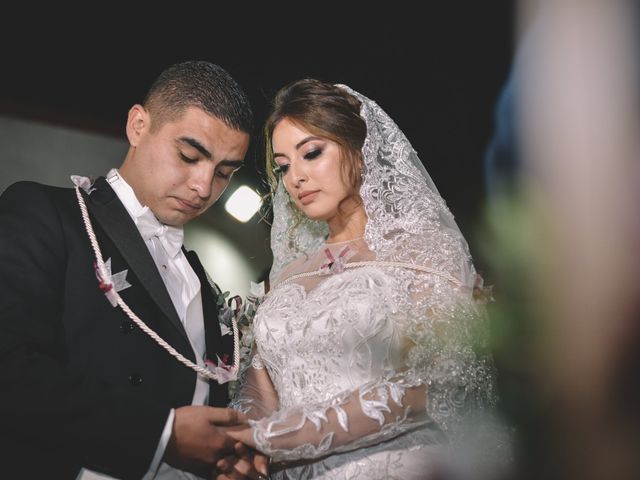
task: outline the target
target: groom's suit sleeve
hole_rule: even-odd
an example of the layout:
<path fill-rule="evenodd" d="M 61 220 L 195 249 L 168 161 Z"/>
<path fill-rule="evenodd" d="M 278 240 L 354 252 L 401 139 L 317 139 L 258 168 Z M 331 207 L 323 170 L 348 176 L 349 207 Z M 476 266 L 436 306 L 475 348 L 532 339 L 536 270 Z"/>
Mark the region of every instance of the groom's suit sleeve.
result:
<path fill-rule="evenodd" d="M 120 478 L 140 478 L 149 466 L 171 407 L 168 401 L 148 396 L 137 395 L 123 385 L 111 384 L 89 374 L 87 365 L 74 365 L 73 343 L 63 320 L 75 306 L 84 303 L 89 286 L 96 288 L 95 278 L 91 279 L 92 253 L 90 249 L 80 250 L 69 244 L 69 225 L 60 206 L 63 197 L 71 204 L 69 190 L 46 188 L 30 182 L 20 182 L 9 187 L 0 198 L 0 456 L 0 471 L 12 470 L 48 472 L 52 478 L 73 478 L 77 466 L 84 465 Z M 71 256 L 82 256 L 89 269 L 85 275 L 78 275 L 69 265 L 75 261 Z M 58 464 L 70 451 L 78 464 Z M 93 325 L 87 320 L 87 335 L 92 335 Z M 113 345 L 113 358 L 118 358 L 118 345 Z"/>

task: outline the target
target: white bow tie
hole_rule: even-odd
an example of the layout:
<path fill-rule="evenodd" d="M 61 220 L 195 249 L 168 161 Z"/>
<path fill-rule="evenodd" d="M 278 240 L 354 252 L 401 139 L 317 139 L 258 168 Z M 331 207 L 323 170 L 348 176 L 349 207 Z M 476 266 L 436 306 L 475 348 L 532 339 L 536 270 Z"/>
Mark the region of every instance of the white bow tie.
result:
<path fill-rule="evenodd" d="M 141 234 L 145 240 L 157 236 L 168 255 L 172 258 L 178 253 L 183 243 L 184 234 L 183 229 L 170 226 L 160 223 L 150 209 L 147 208 L 143 214 L 137 217 L 137 226 Z"/>

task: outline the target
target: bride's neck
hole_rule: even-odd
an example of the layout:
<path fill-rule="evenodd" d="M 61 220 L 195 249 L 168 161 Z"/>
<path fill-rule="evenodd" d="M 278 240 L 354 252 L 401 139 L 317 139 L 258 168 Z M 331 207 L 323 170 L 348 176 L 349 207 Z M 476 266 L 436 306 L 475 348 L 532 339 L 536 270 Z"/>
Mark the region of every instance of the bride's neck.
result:
<path fill-rule="evenodd" d="M 327 221 L 329 229 L 329 235 L 326 241 L 329 243 L 341 242 L 359 238 L 364 235 L 365 228 L 367 221 L 367 216 L 362 203 L 356 204 L 343 202 L 337 215 L 333 218 Z"/>

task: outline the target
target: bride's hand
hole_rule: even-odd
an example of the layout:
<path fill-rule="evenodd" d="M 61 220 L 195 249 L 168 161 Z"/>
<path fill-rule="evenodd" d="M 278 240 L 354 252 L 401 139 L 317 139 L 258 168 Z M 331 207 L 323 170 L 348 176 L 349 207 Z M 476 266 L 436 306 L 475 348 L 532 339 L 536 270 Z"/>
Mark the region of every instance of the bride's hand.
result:
<path fill-rule="evenodd" d="M 255 448 L 255 442 L 253 437 L 253 433 L 251 427 L 247 424 L 243 424 L 241 425 L 224 428 L 224 432 L 230 437 L 235 440 L 242 443 L 247 446 L 251 448 Z"/>

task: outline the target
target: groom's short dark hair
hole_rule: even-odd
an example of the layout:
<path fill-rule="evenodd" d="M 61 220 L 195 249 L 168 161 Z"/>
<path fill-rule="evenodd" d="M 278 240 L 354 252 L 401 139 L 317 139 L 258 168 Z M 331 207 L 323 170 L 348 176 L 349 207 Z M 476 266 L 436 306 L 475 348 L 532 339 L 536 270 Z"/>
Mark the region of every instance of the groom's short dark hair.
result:
<path fill-rule="evenodd" d="M 251 134 L 253 127 L 253 114 L 247 95 L 231 75 L 222 67 L 207 61 L 188 61 L 172 65 L 163 71 L 154 82 L 145 97 L 142 105 L 151 113 L 152 123 L 151 127 L 154 131 L 166 122 L 180 117 L 188 107 L 197 107 L 221 120 L 230 128 Z"/>

